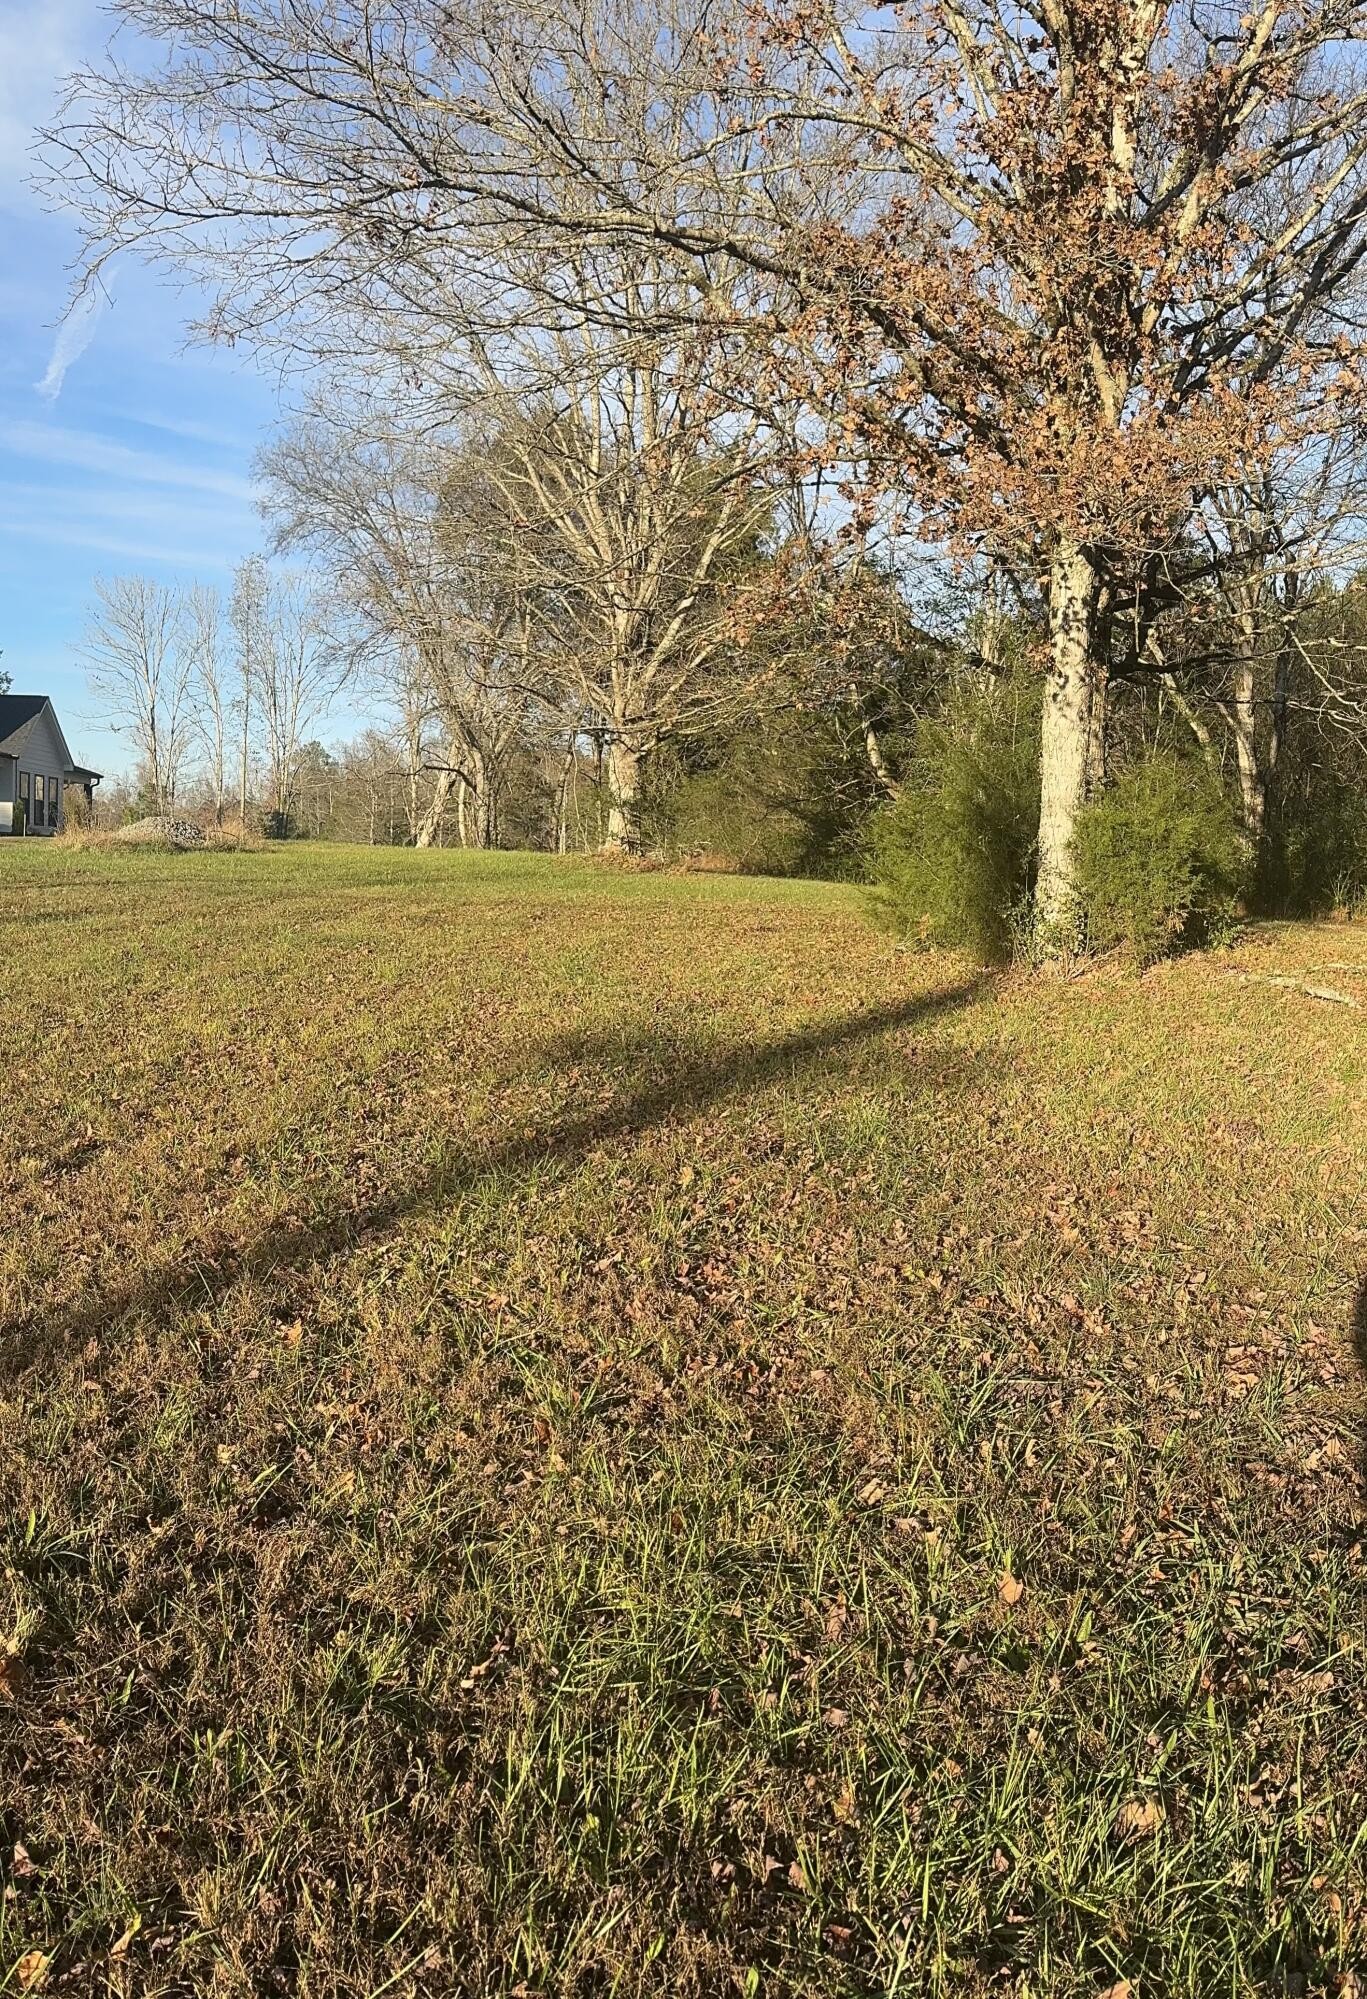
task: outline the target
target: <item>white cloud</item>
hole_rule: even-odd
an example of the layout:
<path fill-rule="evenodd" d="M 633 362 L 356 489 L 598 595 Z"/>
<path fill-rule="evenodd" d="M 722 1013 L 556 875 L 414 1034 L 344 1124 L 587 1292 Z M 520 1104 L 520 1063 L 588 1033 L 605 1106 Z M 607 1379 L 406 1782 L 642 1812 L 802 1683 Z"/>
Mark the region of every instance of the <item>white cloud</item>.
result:
<path fill-rule="evenodd" d="M 223 572 L 260 538 L 259 522 L 253 510 L 235 498 L 188 481 L 177 486 L 78 475 L 71 480 L 7 478 L 0 482 L 0 576 L 20 590 L 32 579 L 31 557 L 21 547 L 26 543 L 48 556 L 56 551 L 86 551 L 95 556 L 164 569 Z M 77 597 L 84 592 L 84 576 L 68 555 L 57 559 L 51 575 L 68 580 Z M 44 601 L 48 614 L 56 612 L 51 576 L 44 582 Z"/>
<path fill-rule="evenodd" d="M 36 385 L 37 393 L 50 402 L 55 402 L 60 394 L 68 370 L 85 352 L 93 338 L 104 304 L 103 295 L 87 291 L 73 305 L 58 327 L 44 377 Z"/>
<path fill-rule="evenodd" d="M 81 430 L 27 421 L 0 422 L 0 446 L 31 462 L 67 466 L 114 479 L 170 487 L 213 496 L 247 506 L 254 500 L 254 487 L 248 478 L 187 463 L 164 453 L 139 450 Z"/>
<path fill-rule="evenodd" d="M 63 79 L 92 48 L 99 45 L 100 9 L 95 0 L 4 0 L 0 8 L 0 208 L 16 209 L 32 203 L 26 181 L 34 168 L 30 151 L 36 126 L 49 119 Z"/>
<path fill-rule="evenodd" d="M 60 547 L 80 549 L 130 562 L 193 571 L 229 572 L 234 566 L 233 559 L 223 551 L 220 537 L 207 535 L 202 543 L 170 542 L 151 530 L 144 537 L 108 532 L 66 516 L 50 521 L 0 518 L 0 532 L 9 537 L 37 542 L 48 548 Z"/>

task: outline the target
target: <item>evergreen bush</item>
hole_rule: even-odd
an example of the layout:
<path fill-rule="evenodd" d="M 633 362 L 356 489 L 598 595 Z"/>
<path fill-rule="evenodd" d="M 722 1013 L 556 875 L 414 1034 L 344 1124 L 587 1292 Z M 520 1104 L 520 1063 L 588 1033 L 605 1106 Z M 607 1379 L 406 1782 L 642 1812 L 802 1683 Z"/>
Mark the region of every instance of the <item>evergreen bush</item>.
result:
<path fill-rule="evenodd" d="M 1205 767 L 1171 753 L 1158 753 L 1138 762 L 1118 778 L 1106 795 L 1081 814 L 1074 835 L 1076 893 L 1086 941 L 1091 949 L 1121 949 L 1145 965 L 1183 946 L 1212 940 L 1230 932 L 1248 879 L 1248 854 L 1234 805 Z"/>
<path fill-rule="evenodd" d="M 1259 905 L 1280 914 L 1309 917 L 1355 908 L 1367 892 L 1367 789 L 1336 774 L 1314 771 L 1285 793 L 1271 819 L 1258 884 Z"/>
<path fill-rule="evenodd" d="M 1036 727 L 1024 711 L 1031 697 L 1024 686 L 995 700 L 962 700 L 944 719 L 920 724 L 910 774 L 898 799 L 876 816 L 869 841 L 874 911 L 883 923 L 910 942 L 963 949 L 985 963 L 1008 959 L 1031 891 L 1039 797 Z"/>
<path fill-rule="evenodd" d="M 828 718 L 800 713 L 768 717 L 763 726 L 737 734 L 717 761 L 701 769 L 670 769 L 666 757 L 658 760 L 655 776 L 658 792 L 656 819 L 667 852 L 676 860 L 707 853 L 747 873 L 841 878 L 859 874 L 861 836 L 875 796 L 872 777 L 862 756 L 854 753 Z"/>

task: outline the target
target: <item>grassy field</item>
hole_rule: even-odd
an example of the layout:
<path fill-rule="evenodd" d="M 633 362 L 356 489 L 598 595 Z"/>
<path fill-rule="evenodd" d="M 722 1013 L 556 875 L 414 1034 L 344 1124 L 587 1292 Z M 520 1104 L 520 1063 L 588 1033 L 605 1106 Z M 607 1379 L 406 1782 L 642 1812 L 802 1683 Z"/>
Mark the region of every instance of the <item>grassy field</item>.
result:
<path fill-rule="evenodd" d="M 325 850 L 203 857 L 74 852 L 1 847 L 0 1478 L 0 1989 L 151 1995 L 1120 1994 L 1356 1993 L 1367 1956 L 1367 1755 L 1359 1342 L 1367 1337 L 1367 1012 L 1310 997 L 1306 983 L 1367 999 L 1367 930 L 1276 928 L 1145 976 L 984 979 L 947 960 L 903 955 L 864 924 L 856 893 L 818 885 L 622 874 L 529 858 Z"/>

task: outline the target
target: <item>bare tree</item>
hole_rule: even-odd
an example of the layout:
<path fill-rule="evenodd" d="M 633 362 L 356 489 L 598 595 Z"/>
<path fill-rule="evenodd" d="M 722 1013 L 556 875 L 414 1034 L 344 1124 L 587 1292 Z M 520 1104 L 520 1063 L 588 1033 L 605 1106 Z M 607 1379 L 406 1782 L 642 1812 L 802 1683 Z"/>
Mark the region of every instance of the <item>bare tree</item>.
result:
<path fill-rule="evenodd" d="M 185 643 L 190 663 L 194 729 L 203 761 L 216 823 L 223 824 L 227 779 L 231 690 L 228 684 L 228 664 L 224 638 L 222 605 L 218 592 L 210 586 L 193 585 L 184 598 Z"/>
<path fill-rule="evenodd" d="M 586 327 L 539 344 L 540 379 L 533 408 L 519 403 L 516 371 L 511 386 L 488 371 L 483 404 L 498 423 L 487 454 L 488 480 L 501 499 L 509 562 L 569 708 L 590 715 L 603 743 L 608 784 L 607 846 L 639 852 L 643 787 L 649 761 L 662 742 L 715 725 L 743 685 L 731 597 L 762 536 L 771 507 L 754 421 L 728 420 L 708 380 L 708 349 L 700 342 Z M 679 288 L 679 274 L 657 258 L 612 259 L 598 253 L 584 282 L 602 300 L 613 286 L 635 295 L 641 324 L 666 317 L 665 293 Z"/>
<path fill-rule="evenodd" d="M 527 726 L 539 692 L 527 607 L 498 524 L 482 453 L 460 440 L 407 439 L 388 425 L 372 431 L 319 417 L 298 426 L 262 458 L 267 508 L 282 548 L 306 547 L 322 558 L 370 631 L 404 718 L 409 757 L 408 786 L 415 844 L 432 843 L 453 790 L 469 793 L 474 844 L 487 847 L 497 840 L 499 798 L 510 753 Z M 425 767 L 436 777 L 431 796 L 418 815 L 419 780 Z"/>
<path fill-rule="evenodd" d="M 552 127 L 536 139 L 538 75 L 524 115 L 515 111 L 526 50 L 539 42 L 553 65 L 564 56 L 571 122 L 592 121 L 612 160 L 696 156 L 688 131 L 692 99 L 717 72 L 703 7 L 559 9 L 533 0 L 522 30 L 497 8 L 440 6 L 433 0 L 278 9 L 267 0 L 236 7 L 231 28 L 199 0 L 129 0 L 126 18 L 176 51 L 160 75 L 80 79 L 53 151 L 85 206 L 92 249 L 135 237 L 144 252 L 203 268 L 217 296 L 207 333 L 282 341 L 351 367 L 359 352 L 452 410 L 473 411 L 492 440 L 509 526 L 536 524 L 523 541 L 522 616 L 502 637 L 526 653 L 558 625 L 561 676 L 604 743 L 612 844 L 639 845 L 641 779 L 656 745 L 716 696 L 726 653 L 722 591 L 738 552 L 754 540 L 764 504 L 755 476 L 759 421 L 718 396 L 722 372 L 735 374 L 750 267 L 715 246 L 750 201 L 748 180 L 705 158 L 694 176 L 669 175 L 681 205 L 714 218 L 704 268 L 693 257 L 703 238 L 653 230 L 630 242 L 595 224 L 576 241 L 549 226 L 586 195 L 583 158 L 559 157 Z M 469 790 L 481 825 L 480 744 L 451 729 L 452 782 Z M 506 193 L 539 176 L 544 200 L 490 193 L 497 152 L 510 173 Z M 489 103 L 507 86 L 511 122 L 488 123 Z M 509 564 L 502 561 L 496 596 L 506 608 Z M 736 157 L 758 156 L 753 133 Z"/>
<path fill-rule="evenodd" d="M 349 660 L 334 618 L 327 613 L 312 582 L 300 575 L 270 576 L 261 597 L 257 647 L 253 661 L 257 722 L 265 771 L 268 809 L 276 830 L 283 835 L 288 829 L 294 805 L 301 752 L 310 733 L 326 714 L 348 671 Z"/>
<path fill-rule="evenodd" d="M 266 626 L 267 575 L 260 557 L 251 557 L 239 565 L 234 575 L 229 614 L 235 650 L 236 687 L 235 714 L 236 745 L 238 756 L 238 811 L 241 824 L 245 827 L 249 800 L 254 691 L 257 685 L 267 641 Z"/>
<path fill-rule="evenodd" d="M 111 729 L 130 738 L 144 767 L 158 814 L 172 809 L 194 733 L 192 658 L 186 639 L 184 607 L 176 591 L 139 575 L 99 579 L 82 649 L 93 694 L 99 699 Z"/>

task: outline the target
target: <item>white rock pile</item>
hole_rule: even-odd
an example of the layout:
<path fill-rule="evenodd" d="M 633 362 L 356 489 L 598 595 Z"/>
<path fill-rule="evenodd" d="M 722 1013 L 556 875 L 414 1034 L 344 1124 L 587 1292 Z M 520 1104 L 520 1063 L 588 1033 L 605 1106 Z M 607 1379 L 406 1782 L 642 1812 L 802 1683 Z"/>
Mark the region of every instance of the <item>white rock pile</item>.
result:
<path fill-rule="evenodd" d="M 205 845 L 205 835 L 202 829 L 191 821 L 155 814 L 120 829 L 111 836 L 116 843 L 134 845 L 154 845 L 181 849 L 199 847 Z"/>

